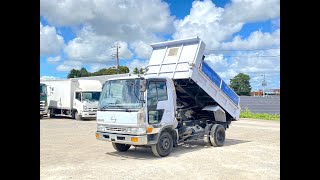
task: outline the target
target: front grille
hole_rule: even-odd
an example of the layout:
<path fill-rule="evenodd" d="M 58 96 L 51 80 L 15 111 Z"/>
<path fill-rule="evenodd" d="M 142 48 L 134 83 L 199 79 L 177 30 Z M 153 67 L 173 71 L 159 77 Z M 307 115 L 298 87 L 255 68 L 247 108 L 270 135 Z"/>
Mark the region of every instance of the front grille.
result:
<path fill-rule="evenodd" d="M 97 108 L 88 108 L 88 111 L 96 112 L 97 110 Z"/>
<path fill-rule="evenodd" d="M 105 127 L 105 131 L 119 132 L 125 132 L 126 130 L 126 128 L 116 127 Z"/>
<path fill-rule="evenodd" d="M 45 101 L 40 101 L 40 111 L 44 111 L 45 109 Z"/>

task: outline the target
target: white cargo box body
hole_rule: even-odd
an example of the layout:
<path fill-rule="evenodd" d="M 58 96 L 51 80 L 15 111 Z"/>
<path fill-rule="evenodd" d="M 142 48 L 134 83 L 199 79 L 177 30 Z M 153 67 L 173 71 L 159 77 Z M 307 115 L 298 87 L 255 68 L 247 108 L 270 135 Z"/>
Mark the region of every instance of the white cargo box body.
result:
<path fill-rule="evenodd" d="M 166 76 L 174 80 L 183 79 L 191 79 L 200 87 L 216 102 L 236 120 L 238 120 L 240 115 L 239 98 L 236 94 L 203 60 L 203 56 L 205 48 L 205 43 L 197 37 L 193 38 L 156 43 L 151 45 L 153 49 L 145 75 L 147 76 L 150 75 Z"/>
<path fill-rule="evenodd" d="M 47 85 L 48 87 L 48 94 L 49 94 L 48 98 L 49 108 L 66 109 L 72 109 L 73 107 L 74 93 L 77 91 L 81 92 L 82 91 L 92 91 L 101 92 L 101 87 L 102 87 L 101 83 L 97 80 L 81 80 L 71 79 L 68 79 L 64 80 L 42 80 L 41 82 Z"/>
<path fill-rule="evenodd" d="M 125 74 L 119 74 L 107 75 L 93 76 L 85 77 L 71 78 L 69 79 L 78 80 L 99 80 L 101 84 L 104 84 L 106 80 L 107 81 L 109 79 L 121 77 L 126 77 L 131 75 L 128 73 Z"/>

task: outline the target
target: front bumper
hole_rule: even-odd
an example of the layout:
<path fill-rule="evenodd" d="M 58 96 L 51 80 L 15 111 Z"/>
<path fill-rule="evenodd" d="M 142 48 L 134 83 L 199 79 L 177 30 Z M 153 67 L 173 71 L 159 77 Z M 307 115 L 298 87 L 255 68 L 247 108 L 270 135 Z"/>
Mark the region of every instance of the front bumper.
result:
<path fill-rule="evenodd" d="M 124 144 L 137 145 L 149 145 L 156 144 L 155 140 L 155 136 L 154 134 L 148 135 L 130 135 L 118 134 L 103 132 L 96 132 L 96 138 L 99 140 Z M 132 143 L 131 138 L 136 138 L 138 139 L 137 142 L 133 142 Z"/>
<path fill-rule="evenodd" d="M 82 112 L 82 117 L 85 118 L 96 118 L 96 116 L 97 112 L 89 111 L 86 111 Z"/>
<path fill-rule="evenodd" d="M 47 115 L 47 111 L 40 111 L 40 115 Z"/>

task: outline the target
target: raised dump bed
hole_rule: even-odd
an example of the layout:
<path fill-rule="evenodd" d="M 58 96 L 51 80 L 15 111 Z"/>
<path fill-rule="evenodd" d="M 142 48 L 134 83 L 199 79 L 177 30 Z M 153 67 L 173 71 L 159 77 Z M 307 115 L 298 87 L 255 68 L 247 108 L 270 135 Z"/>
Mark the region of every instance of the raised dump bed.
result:
<path fill-rule="evenodd" d="M 222 79 L 204 60 L 205 43 L 197 37 L 188 39 L 169 41 L 157 43 L 151 45 L 153 49 L 145 75 L 155 75 L 166 76 L 173 79 L 177 92 L 177 99 L 183 102 L 191 101 L 198 106 L 203 108 L 209 105 L 217 104 L 227 112 L 234 120 L 238 120 L 240 115 L 239 98 L 238 96 Z"/>

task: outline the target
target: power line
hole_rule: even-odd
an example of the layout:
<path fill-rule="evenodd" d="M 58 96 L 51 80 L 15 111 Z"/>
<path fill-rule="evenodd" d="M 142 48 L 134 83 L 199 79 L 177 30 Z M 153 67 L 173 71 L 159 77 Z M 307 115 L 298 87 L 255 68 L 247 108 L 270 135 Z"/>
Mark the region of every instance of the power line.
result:
<path fill-rule="evenodd" d="M 204 51 L 263 51 L 268 50 L 279 49 L 281 48 L 266 48 L 264 49 L 235 49 L 231 50 L 233 49 L 227 50 L 220 49 L 222 50 L 214 49 L 210 49 L 212 50 L 208 49 Z"/>
<path fill-rule="evenodd" d="M 225 55 L 227 56 L 224 55 L 223 57 L 248 57 L 246 58 L 255 57 L 280 57 L 280 55 L 275 55 L 265 56 L 261 55 L 263 56 L 249 56 L 235 55 Z"/>

